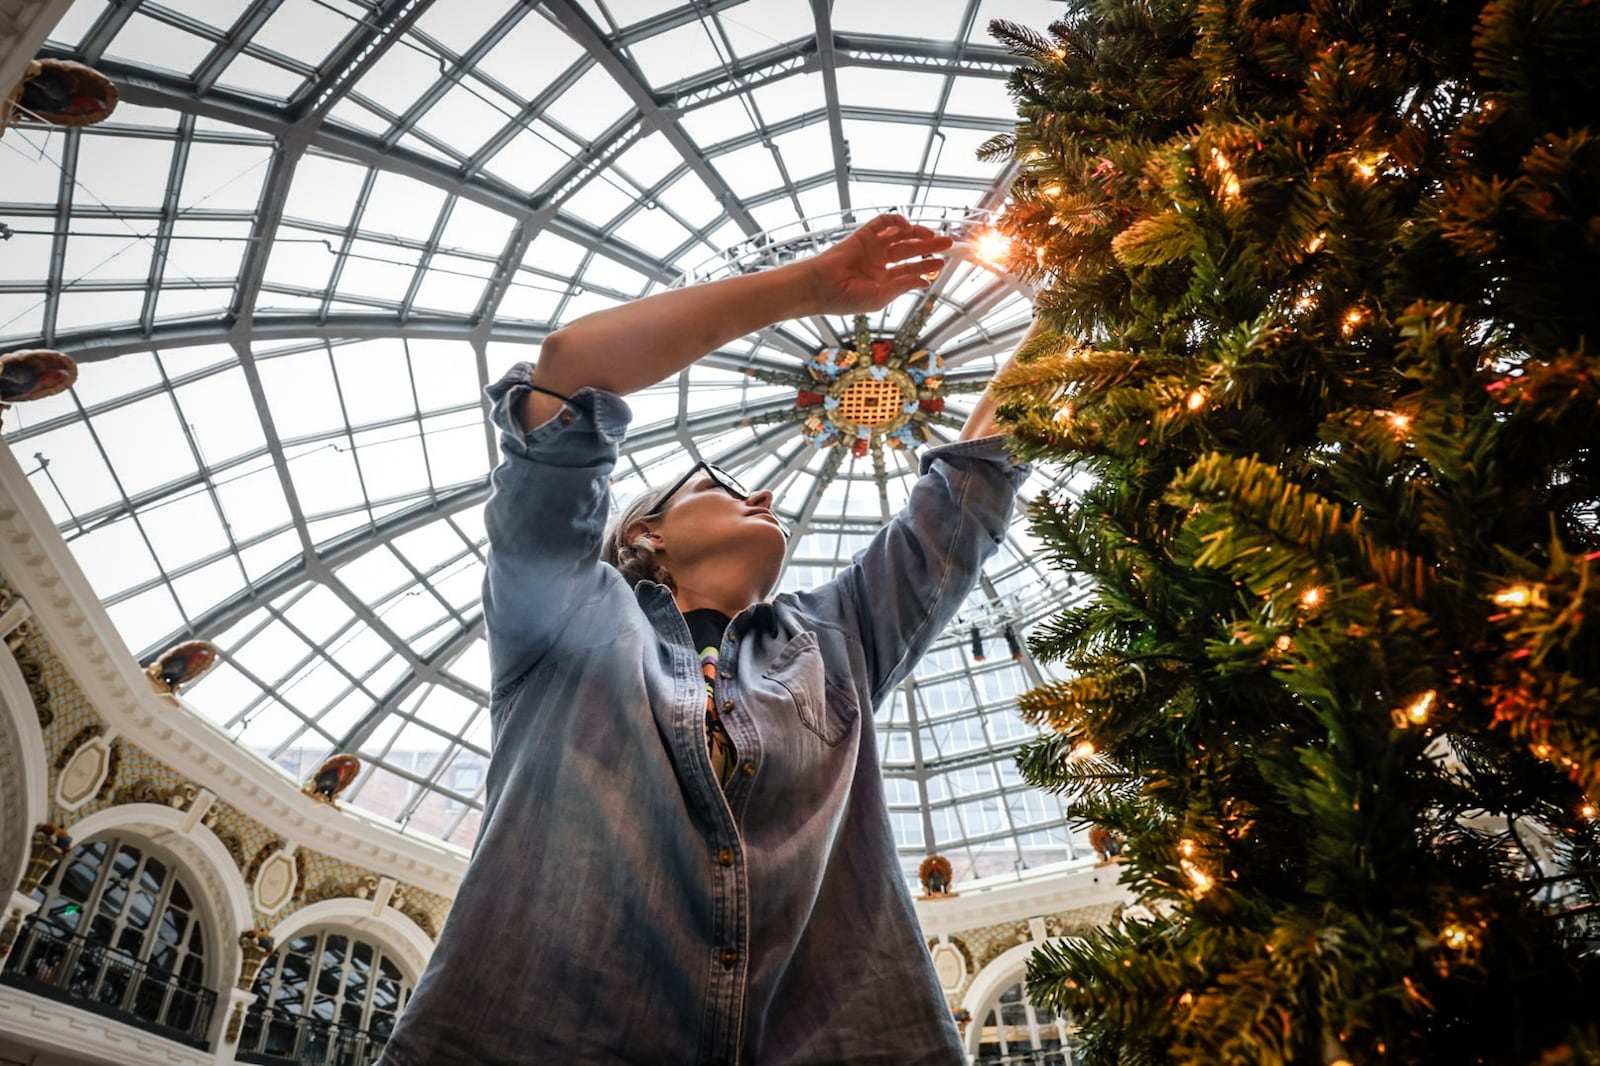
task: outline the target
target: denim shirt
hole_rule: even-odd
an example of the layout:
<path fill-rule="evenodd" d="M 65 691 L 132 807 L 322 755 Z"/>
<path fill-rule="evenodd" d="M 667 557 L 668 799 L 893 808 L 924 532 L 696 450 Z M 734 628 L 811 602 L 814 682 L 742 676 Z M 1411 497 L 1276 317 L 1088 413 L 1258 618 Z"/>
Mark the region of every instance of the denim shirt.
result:
<path fill-rule="evenodd" d="M 782 594 L 736 615 L 720 648 L 719 706 L 738 753 L 739 765 L 725 793 L 713 775 L 704 739 L 705 684 L 689 632 L 669 590 L 650 581 L 633 588 L 599 557 L 608 511 L 608 483 L 631 412 L 616 395 L 585 388 L 550 420 L 524 435 L 515 418 L 531 368 L 521 363 L 490 390 L 503 451 L 485 511 L 490 550 L 483 596 L 491 664 L 493 747 L 480 837 L 438 945 L 380 1061 L 386 1066 L 621 1063 L 660 1064 L 958 1064 L 965 1059 L 900 872 L 877 764 L 872 709 L 902 682 L 963 600 L 1004 533 L 1025 468 L 1013 464 L 998 437 L 929 448 L 907 506 L 837 578 L 809 592 Z"/>

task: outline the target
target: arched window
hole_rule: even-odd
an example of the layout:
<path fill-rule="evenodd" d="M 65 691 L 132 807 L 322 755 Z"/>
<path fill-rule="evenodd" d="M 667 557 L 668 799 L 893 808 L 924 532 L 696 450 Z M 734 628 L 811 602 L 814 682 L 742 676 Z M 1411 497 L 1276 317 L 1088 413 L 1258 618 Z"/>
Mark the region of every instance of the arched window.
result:
<path fill-rule="evenodd" d="M 377 1059 L 412 988 L 380 946 L 334 931 L 309 932 L 286 941 L 264 964 L 252 988 L 258 998 L 248 1011 L 237 1060 L 254 1063 L 294 1063 L 298 1066 L 365 1066 Z"/>
<path fill-rule="evenodd" d="M 1080 1061 L 1075 1055 L 1077 1044 L 1072 1026 L 1067 1018 L 1058 1016 L 1047 1007 L 1029 1002 L 1021 980 L 1008 987 L 984 1013 L 981 1023 L 978 1052 L 973 1066 L 1077 1066 Z"/>
<path fill-rule="evenodd" d="M 42 904 L 26 922 L 5 967 L 4 981 L 37 993 L 70 1000 L 124 1021 L 203 1047 L 216 997 L 204 984 L 205 943 L 190 893 L 165 862 L 117 836 L 83 843 L 53 869 L 33 895 Z"/>

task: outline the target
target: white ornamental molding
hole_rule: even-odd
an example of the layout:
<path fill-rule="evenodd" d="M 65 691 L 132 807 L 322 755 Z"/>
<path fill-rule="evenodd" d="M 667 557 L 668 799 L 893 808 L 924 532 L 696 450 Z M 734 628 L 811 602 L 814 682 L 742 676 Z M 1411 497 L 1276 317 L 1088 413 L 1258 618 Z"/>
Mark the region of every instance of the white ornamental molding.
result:
<path fill-rule="evenodd" d="M 959 991 L 966 977 L 966 959 L 956 946 L 946 941 L 935 945 L 931 952 L 933 967 L 943 992 L 949 997 Z"/>
<path fill-rule="evenodd" d="M 99 793 L 112 769 L 114 760 L 114 737 L 98 733 L 87 738 L 67 758 L 59 773 L 55 798 L 57 803 L 68 811 L 76 810 Z"/>
<path fill-rule="evenodd" d="M 158 1063 L 162 1066 L 216 1066 L 217 1058 L 212 1052 L 167 1039 L 150 1032 L 86 1010 L 74 1004 L 38 996 L 10 986 L 0 985 L 0 1034 L 32 1047 L 48 1049 L 50 1053 L 40 1057 L 39 1062 L 73 1061 L 88 1066 L 127 1066 L 134 1063 Z"/>
<path fill-rule="evenodd" d="M 195 899 L 207 949 L 208 985 L 221 989 L 231 985 L 242 967 L 242 952 L 238 941 L 239 933 L 253 924 L 251 892 L 227 847 L 210 831 L 184 832 L 186 813 L 164 804 L 134 802 L 104 808 L 73 823 L 71 830 L 75 849 L 102 835 L 117 834 L 159 855 L 173 867 Z"/>
<path fill-rule="evenodd" d="M 71 6 L 72 0 L 0 0 L 0 97 L 8 94 L 25 73 L 29 63 L 44 44 L 49 34 Z"/>
<path fill-rule="evenodd" d="M 279 947 L 302 933 L 327 928 L 344 930 L 376 944 L 396 963 L 405 978 L 413 984 L 419 979 L 434 948 L 434 942 L 420 926 L 392 906 L 373 907 L 373 900 L 353 897 L 339 897 L 306 905 L 296 910 L 269 931 Z"/>
<path fill-rule="evenodd" d="M 0 892 L 18 885 L 26 866 L 33 827 L 48 818 L 48 760 L 42 733 L 28 686 L 15 660 L 0 646 Z"/>
<path fill-rule="evenodd" d="M 260 911 L 267 914 L 276 913 L 292 899 L 298 886 L 298 870 L 292 849 L 280 847 L 272 851 L 266 859 L 262 861 L 256 873 L 252 887 L 255 904 Z"/>

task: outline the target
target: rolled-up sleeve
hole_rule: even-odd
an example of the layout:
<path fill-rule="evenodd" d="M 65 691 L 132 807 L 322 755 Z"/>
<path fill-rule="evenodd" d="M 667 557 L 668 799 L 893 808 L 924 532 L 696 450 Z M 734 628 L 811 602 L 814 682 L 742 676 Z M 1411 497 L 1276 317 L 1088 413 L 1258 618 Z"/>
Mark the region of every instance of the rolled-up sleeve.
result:
<path fill-rule="evenodd" d="M 517 413 L 530 391 L 532 364 L 518 363 L 486 391 L 493 402 L 492 420 L 500 431 L 501 461 L 491 475 L 491 489 L 485 511 L 488 552 L 483 598 L 493 689 L 497 692 L 519 679 L 547 650 L 577 607 L 598 591 L 602 573 L 600 555 L 609 509 L 609 480 L 632 412 L 617 395 L 587 387 L 574 394 L 554 417 L 524 434 Z"/>
<path fill-rule="evenodd" d="M 904 679 L 955 614 L 977 580 L 982 565 L 1000 545 L 1011 520 L 1016 494 L 1031 468 L 1012 459 L 1002 437 L 995 436 L 930 448 L 921 455 L 918 479 L 903 510 L 882 529 L 837 579 L 803 596 L 823 615 L 837 611 L 846 626 L 853 620 L 867 657 L 873 705 Z"/>

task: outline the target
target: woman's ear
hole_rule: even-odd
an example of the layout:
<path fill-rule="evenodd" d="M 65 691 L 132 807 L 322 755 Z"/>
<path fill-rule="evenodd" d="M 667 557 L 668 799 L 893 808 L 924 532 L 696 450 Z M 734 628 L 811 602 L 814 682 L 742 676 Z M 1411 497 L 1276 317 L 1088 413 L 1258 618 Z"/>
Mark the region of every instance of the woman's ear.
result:
<path fill-rule="evenodd" d="M 658 552 L 663 551 L 665 546 L 660 533 L 652 529 L 645 521 L 641 520 L 630 525 L 626 531 L 625 542 L 630 545 L 636 545 L 641 538 L 648 538 L 649 545 L 653 550 Z"/>

